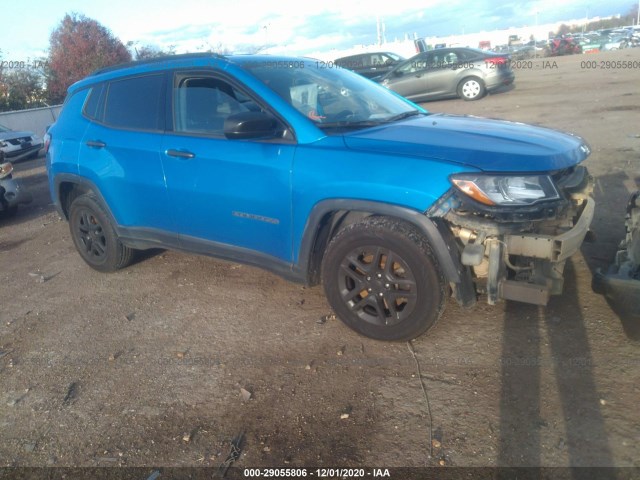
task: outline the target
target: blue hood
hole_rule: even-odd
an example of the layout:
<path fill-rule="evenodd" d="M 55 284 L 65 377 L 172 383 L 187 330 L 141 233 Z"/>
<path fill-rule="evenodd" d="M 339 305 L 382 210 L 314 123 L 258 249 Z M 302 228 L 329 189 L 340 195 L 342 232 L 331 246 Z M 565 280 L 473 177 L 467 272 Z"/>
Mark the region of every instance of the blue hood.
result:
<path fill-rule="evenodd" d="M 490 172 L 546 172 L 570 167 L 584 160 L 590 154 L 590 149 L 580 137 L 545 128 L 507 121 L 486 119 L 477 117 L 441 114 L 433 114 L 408 120 L 345 134 L 344 139 L 347 146 L 356 150 L 416 156 L 459 164 Z"/>

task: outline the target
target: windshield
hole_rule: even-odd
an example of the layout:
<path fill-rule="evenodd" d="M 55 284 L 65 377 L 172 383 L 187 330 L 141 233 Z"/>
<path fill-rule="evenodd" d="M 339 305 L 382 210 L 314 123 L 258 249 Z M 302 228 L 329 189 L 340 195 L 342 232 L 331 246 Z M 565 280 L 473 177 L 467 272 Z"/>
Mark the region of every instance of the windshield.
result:
<path fill-rule="evenodd" d="M 418 108 L 391 93 L 383 87 L 348 70 L 338 67 L 331 63 L 310 60 L 280 61 L 271 60 L 259 61 L 252 60 L 243 63 L 243 67 L 251 72 L 280 96 L 324 130 L 364 128 L 394 121 L 414 115 L 427 114 L 424 110 Z"/>

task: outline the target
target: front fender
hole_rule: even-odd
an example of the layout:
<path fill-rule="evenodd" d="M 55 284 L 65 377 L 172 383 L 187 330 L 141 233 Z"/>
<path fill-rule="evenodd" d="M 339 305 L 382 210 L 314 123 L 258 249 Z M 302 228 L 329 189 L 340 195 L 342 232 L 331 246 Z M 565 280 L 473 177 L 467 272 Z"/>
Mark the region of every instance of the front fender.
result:
<path fill-rule="evenodd" d="M 323 219 L 333 212 L 363 212 L 374 215 L 379 215 L 401 219 L 415 226 L 426 238 L 438 263 L 447 281 L 453 286 L 456 299 L 464 306 L 469 306 L 475 303 L 475 293 L 468 267 L 463 266 L 460 262 L 460 253 L 454 238 L 448 228 L 440 219 L 434 220 L 430 219 L 421 212 L 400 206 L 370 201 L 346 199 L 331 199 L 322 201 L 315 205 L 307 220 L 302 238 L 296 269 L 311 275 L 313 268 L 313 255 L 316 242 L 321 232 Z"/>

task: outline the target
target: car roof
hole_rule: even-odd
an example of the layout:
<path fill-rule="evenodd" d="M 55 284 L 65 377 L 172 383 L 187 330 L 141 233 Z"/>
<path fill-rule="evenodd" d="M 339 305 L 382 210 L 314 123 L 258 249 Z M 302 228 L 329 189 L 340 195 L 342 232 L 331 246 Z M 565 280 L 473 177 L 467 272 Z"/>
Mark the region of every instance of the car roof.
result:
<path fill-rule="evenodd" d="M 209 52 L 203 52 L 201 53 L 180 54 L 174 55 L 165 55 L 149 59 L 128 62 L 106 67 L 93 71 L 90 76 L 98 75 L 109 72 L 116 71 L 138 66 L 152 65 L 164 62 L 206 58 L 225 58 L 224 56 Z"/>
<path fill-rule="evenodd" d="M 476 54 L 481 54 L 485 56 L 505 56 L 496 52 L 483 50 L 477 48 L 469 47 L 461 47 L 448 47 L 429 50 L 417 54 L 413 57 L 417 56 L 431 54 L 444 54 L 460 50 L 472 52 Z"/>
<path fill-rule="evenodd" d="M 366 55 L 381 54 L 385 54 L 389 55 L 390 54 L 398 56 L 400 56 L 392 52 L 386 51 L 376 51 L 372 52 L 363 52 L 338 58 L 335 60 L 337 61 Z"/>
<path fill-rule="evenodd" d="M 70 86 L 68 90 L 70 93 L 102 81 L 109 80 L 125 76 L 155 72 L 159 72 L 169 68 L 200 67 L 209 67 L 216 66 L 222 68 L 226 65 L 233 64 L 241 66 L 246 63 L 258 64 L 260 62 L 296 61 L 311 60 L 310 58 L 264 55 L 222 55 L 210 52 L 181 54 L 164 56 L 146 60 L 130 62 L 107 67 L 96 70 L 84 78 Z"/>

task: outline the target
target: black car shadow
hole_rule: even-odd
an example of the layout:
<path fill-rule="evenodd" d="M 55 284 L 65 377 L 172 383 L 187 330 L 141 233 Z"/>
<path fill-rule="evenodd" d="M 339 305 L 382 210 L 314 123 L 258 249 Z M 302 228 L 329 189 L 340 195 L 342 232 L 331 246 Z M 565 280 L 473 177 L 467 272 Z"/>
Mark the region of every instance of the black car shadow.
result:
<path fill-rule="evenodd" d="M 567 452 L 572 478 L 615 478 L 612 471 L 601 469 L 587 471 L 579 467 L 614 467 L 614 461 L 608 439 L 593 371 L 592 357 L 585 322 L 577 295 L 575 270 L 569 260 L 565 269 L 565 291 L 562 297 L 553 297 L 546 308 L 512 302 L 508 302 L 504 317 L 503 349 L 501 374 L 502 386 L 500 401 L 500 437 L 498 457 L 498 467 L 541 466 L 543 447 L 548 448 L 551 435 L 546 434 L 550 421 L 540 415 L 545 402 L 541 379 L 543 372 L 552 372 L 555 378 L 566 434 L 553 447 Z M 547 341 L 551 359 L 542 351 L 544 337 Z M 538 471 L 526 478 L 542 478 L 542 472 Z"/>

